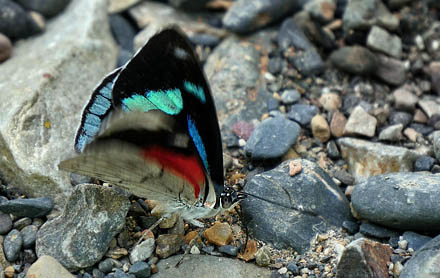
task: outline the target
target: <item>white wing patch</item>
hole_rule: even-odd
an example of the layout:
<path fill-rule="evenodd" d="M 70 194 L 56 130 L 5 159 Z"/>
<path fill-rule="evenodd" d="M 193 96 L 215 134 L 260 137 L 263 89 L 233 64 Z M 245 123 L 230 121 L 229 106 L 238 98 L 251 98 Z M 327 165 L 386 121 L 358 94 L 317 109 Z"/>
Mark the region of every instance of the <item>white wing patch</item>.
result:
<path fill-rule="evenodd" d="M 190 56 L 188 52 L 181 48 L 177 47 L 174 50 L 174 56 L 179 59 L 183 60 L 187 60 L 189 57 Z"/>

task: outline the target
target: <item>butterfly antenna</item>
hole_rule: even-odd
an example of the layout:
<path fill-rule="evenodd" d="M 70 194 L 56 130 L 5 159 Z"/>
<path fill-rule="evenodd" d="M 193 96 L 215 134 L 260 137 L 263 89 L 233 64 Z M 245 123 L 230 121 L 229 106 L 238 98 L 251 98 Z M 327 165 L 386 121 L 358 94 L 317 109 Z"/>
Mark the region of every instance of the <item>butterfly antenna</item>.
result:
<path fill-rule="evenodd" d="M 269 203 L 282 207 L 289 209 L 292 209 L 300 212 L 304 214 L 307 214 L 313 216 L 318 216 L 318 214 L 316 212 L 309 210 L 302 208 L 304 207 L 294 205 L 288 206 L 277 202 L 272 200 L 269 200 L 259 196 L 246 192 L 242 192 L 245 194 L 252 197 Z"/>

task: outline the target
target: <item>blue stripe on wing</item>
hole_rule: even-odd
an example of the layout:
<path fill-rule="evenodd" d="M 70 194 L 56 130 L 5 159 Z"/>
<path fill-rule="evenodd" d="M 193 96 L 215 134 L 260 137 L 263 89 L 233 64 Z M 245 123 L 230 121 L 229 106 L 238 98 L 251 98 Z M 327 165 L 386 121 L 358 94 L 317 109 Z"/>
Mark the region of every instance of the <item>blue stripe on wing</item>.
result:
<path fill-rule="evenodd" d="M 208 166 L 207 156 L 205 148 L 203 142 L 195 124 L 195 123 L 189 114 L 188 114 L 187 118 L 188 126 L 188 130 L 191 137 L 202 160 L 204 167 L 208 173 L 209 174 L 210 172 Z"/>
<path fill-rule="evenodd" d="M 75 141 L 75 151 L 81 152 L 85 149 L 86 145 L 93 141 L 94 137 L 99 133 L 103 119 L 105 118 L 112 108 L 112 89 L 115 81 L 119 73 L 120 67 L 104 78 L 104 79 L 96 88 L 93 93 L 83 112 L 82 119 L 79 129 L 78 129 Z"/>
<path fill-rule="evenodd" d="M 143 95 L 137 94 L 135 93 L 129 97 L 122 100 L 123 106 L 122 106 L 125 111 L 136 111 L 147 112 L 153 109 L 158 109 L 169 115 L 176 115 L 182 111 L 183 107 L 183 100 L 180 89 L 176 88 L 166 90 L 148 91 Z"/>

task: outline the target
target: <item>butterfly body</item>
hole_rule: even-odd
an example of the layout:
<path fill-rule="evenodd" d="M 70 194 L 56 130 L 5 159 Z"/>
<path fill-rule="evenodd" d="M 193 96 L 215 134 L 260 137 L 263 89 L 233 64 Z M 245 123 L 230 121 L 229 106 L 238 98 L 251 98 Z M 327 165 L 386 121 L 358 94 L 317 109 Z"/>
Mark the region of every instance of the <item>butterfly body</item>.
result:
<path fill-rule="evenodd" d="M 75 148 L 79 155 L 60 162 L 59 168 L 65 170 L 93 177 L 126 189 L 137 196 L 160 201 L 165 215 L 177 212 L 186 220 L 212 217 L 222 209 L 221 198 L 238 200 L 237 195 L 223 186 L 223 160 L 220 134 L 214 102 L 202 70 L 189 42 L 181 32 L 173 28 L 164 30 L 150 39 L 126 65 L 113 71 L 97 86 L 84 110 L 81 122 L 75 141 Z"/>

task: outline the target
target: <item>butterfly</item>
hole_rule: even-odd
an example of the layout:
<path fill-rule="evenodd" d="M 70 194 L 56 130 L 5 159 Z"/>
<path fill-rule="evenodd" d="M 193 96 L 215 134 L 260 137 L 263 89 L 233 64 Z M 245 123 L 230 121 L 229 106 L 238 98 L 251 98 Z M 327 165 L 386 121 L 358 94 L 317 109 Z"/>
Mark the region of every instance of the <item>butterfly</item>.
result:
<path fill-rule="evenodd" d="M 177 212 L 185 220 L 200 225 L 196 219 L 213 217 L 223 209 L 228 208 L 245 198 L 244 194 L 224 185 L 222 145 L 219 126 L 213 98 L 197 57 L 187 37 L 176 26 L 164 30 L 155 35 L 123 66 L 108 74 L 94 90 L 90 99 L 83 111 L 81 122 L 76 135 L 74 146 L 78 154 L 61 162 L 58 169 L 96 178 L 110 184 L 124 188 L 136 196 L 159 201 L 164 216 Z"/>

